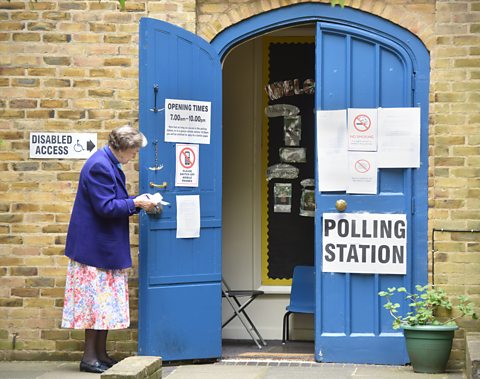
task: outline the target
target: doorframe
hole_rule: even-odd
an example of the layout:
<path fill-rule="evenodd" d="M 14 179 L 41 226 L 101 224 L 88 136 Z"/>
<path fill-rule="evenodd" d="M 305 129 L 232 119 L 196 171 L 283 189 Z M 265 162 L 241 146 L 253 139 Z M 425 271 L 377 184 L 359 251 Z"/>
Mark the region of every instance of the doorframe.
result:
<path fill-rule="evenodd" d="M 379 40 L 383 40 L 403 50 L 403 56 L 407 55 L 412 63 L 412 70 L 414 77 L 412 85 L 415 89 L 412 104 L 421 108 L 420 156 L 421 166 L 412 172 L 413 187 L 412 204 L 414 208 L 413 226 L 414 234 L 412 238 L 413 260 L 410 264 L 418 268 L 410 273 L 412 283 L 423 282 L 427 279 L 428 269 L 428 132 L 430 58 L 429 52 L 423 43 L 416 35 L 386 19 L 357 9 L 346 7 L 332 7 L 328 4 L 314 3 L 305 3 L 280 8 L 262 13 L 242 21 L 227 28 L 214 37 L 211 44 L 218 53 L 221 61 L 225 59 L 229 51 L 236 46 L 246 40 L 281 28 L 308 23 L 325 23 L 335 28 L 357 29 L 375 35 Z"/>

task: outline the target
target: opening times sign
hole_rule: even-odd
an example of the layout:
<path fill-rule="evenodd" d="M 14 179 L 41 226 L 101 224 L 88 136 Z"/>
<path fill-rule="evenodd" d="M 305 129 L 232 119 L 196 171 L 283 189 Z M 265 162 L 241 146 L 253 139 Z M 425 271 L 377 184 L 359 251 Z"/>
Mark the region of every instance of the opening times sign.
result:
<path fill-rule="evenodd" d="M 322 226 L 323 232 L 323 272 L 360 273 L 393 274 L 406 274 L 407 242 L 406 214 L 357 214 L 335 213 L 324 213 Z"/>
<path fill-rule="evenodd" d="M 187 143 L 210 144 L 211 119 L 211 102 L 185 100 L 165 99 L 165 142 L 182 142 Z"/>

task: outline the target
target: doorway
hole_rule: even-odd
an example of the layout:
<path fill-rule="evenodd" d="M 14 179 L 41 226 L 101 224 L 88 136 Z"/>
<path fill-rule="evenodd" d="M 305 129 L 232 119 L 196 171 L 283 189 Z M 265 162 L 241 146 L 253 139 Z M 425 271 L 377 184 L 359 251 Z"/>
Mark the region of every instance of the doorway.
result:
<path fill-rule="evenodd" d="M 315 261 L 317 275 L 316 292 L 317 307 L 315 317 L 315 359 L 319 361 L 337 362 L 388 363 L 405 363 L 407 359 L 401 340 L 401 333 L 393 332 L 376 293 L 384 287 L 393 285 L 411 288 L 414 283 L 427 281 L 427 193 L 428 141 L 428 103 L 429 57 L 424 45 L 411 33 L 378 17 L 349 8 L 342 9 L 328 8 L 321 4 L 303 4 L 271 11 L 235 25 L 218 35 L 213 43 L 222 56 L 234 46 L 262 33 L 301 22 L 315 21 L 316 59 L 316 81 L 315 110 L 338 110 L 350 108 L 374 108 L 417 107 L 421 109 L 420 168 L 387 168 L 379 170 L 377 193 L 373 195 L 351 195 L 341 191 L 331 192 L 316 192 Z M 336 212 L 335 201 L 344 197 L 349 207 L 347 212 L 362 213 L 394 213 L 406 216 L 408 227 L 407 259 L 408 265 L 406 276 L 373 274 L 322 273 L 322 239 L 321 220 L 324 213 Z M 363 346 L 371 346 L 367 351 Z M 223 251 L 225 260 L 227 252 Z"/>
<path fill-rule="evenodd" d="M 266 294 L 256 299 L 249 309 L 264 338 L 271 340 L 280 340 L 282 333 L 282 318 L 289 300 L 289 292 L 293 267 L 298 264 L 314 265 L 314 218 L 299 214 L 302 191 L 300 180 L 296 181 L 288 208 L 276 208 L 274 192 L 276 186 L 293 181 L 274 178 L 267 181 L 267 168 L 286 160 L 279 156 L 279 148 L 308 152 L 308 163 L 302 157 L 299 163 L 290 162 L 288 166 L 301 168 L 301 179 L 314 178 L 314 92 L 270 99 L 266 90 L 266 84 L 284 79 L 300 80 L 302 86 L 306 79 L 314 79 L 315 25 L 311 24 L 282 29 L 256 37 L 237 46 L 229 52 L 223 63 L 223 207 L 222 270 L 223 276 L 233 288 L 262 289 Z M 268 105 L 286 103 L 301 108 L 301 142 L 284 141 L 284 117 L 279 114 L 265 114 Z M 292 324 L 292 339 L 313 341 L 313 315 L 295 315 Z M 224 340 L 249 338 L 241 323 L 236 320 L 223 330 Z M 228 304 L 224 302 L 224 317 L 229 313 Z M 310 350 L 313 357 L 313 342 Z"/>

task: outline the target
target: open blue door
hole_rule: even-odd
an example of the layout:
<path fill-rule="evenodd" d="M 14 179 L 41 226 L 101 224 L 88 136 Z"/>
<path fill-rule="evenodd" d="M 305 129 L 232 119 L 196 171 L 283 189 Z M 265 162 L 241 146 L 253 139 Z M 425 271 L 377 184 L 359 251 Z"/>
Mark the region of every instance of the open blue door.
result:
<path fill-rule="evenodd" d="M 150 142 L 140 153 L 139 167 L 140 193 L 154 193 L 159 191 L 171 207 L 165 206 L 160 217 L 142 212 L 140 216 L 139 299 L 139 354 L 160 356 L 165 360 L 211 359 L 221 357 L 221 205 L 222 163 L 221 150 L 222 143 L 221 128 L 221 67 L 218 55 L 206 41 L 183 29 L 158 20 L 143 18 L 140 23 L 139 103 L 140 128 Z M 176 152 L 176 142 L 165 142 L 165 99 L 210 102 L 211 127 L 209 143 L 199 143 L 195 162 L 198 166 L 198 187 L 175 186 L 176 167 L 182 161 Z M 177 198 L 186 195 L 198 195 L 200 200 L 200 238 L 177 238 Z M 166 187 L 159 189 L 156 185 L 162 186 L 165 181 Z"/>
<path fill-rule="evenodd" d="M 378 170 L 378 190 L 376 195 L 350 195 L 343 192 L 316 192 L 316 283 L 315 352 L 317 361 L 336 362 L 394 364 L 404 364 L 408 361 L 402 332 L 391 330 L 391 320 L 378 295 L 378 291 L 394 286 L 404 286 L 411 289 L 413 283 L 426 283 L 427 279 L 427 141 L 428 90 L 423 83 L 421 96 L 416 95 L 415 86 L 419 79 L 415 75 L 415 61 L 399 43 L 362 29 L 326 23 L 318 23 L 316 41 L 316 110 L 334 110 L 352 108 L 409 107 L 420 106 L 422 114 L 421 167 L 417 169 L 407 168 L 383 168 Z M 348 204 L 345 213 L 356 213 L 405 214 L 407 222 L 407 275 L 358 274 L 322 272 L 322 217 L 324 213 L 337 213 L 335 202 L 341 198 Z M 428 80 L 428 61 L 422 68 L 422 81 Z"/>

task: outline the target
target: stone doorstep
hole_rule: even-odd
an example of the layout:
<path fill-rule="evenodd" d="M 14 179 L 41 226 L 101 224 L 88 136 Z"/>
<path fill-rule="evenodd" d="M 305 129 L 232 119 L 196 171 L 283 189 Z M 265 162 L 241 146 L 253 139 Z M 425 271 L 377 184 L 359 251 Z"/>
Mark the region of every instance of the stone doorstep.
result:
<path fill-rule="evenodd" d="M 465 334 L 465 343 L 466 347 L 465 351 L 466 355 L 466 373 L 468 379 L 480 379 L 480 333 L 470 332 Z"/>
<path fill-rule="evenodd" d="M 161 378 L 162 361 L 160 357 L 150 356 L 131 356 L 133 357 L 128 357 L 119 362 L 103 373 L 101 375 L 101 379 L 156 379 Z"/>

